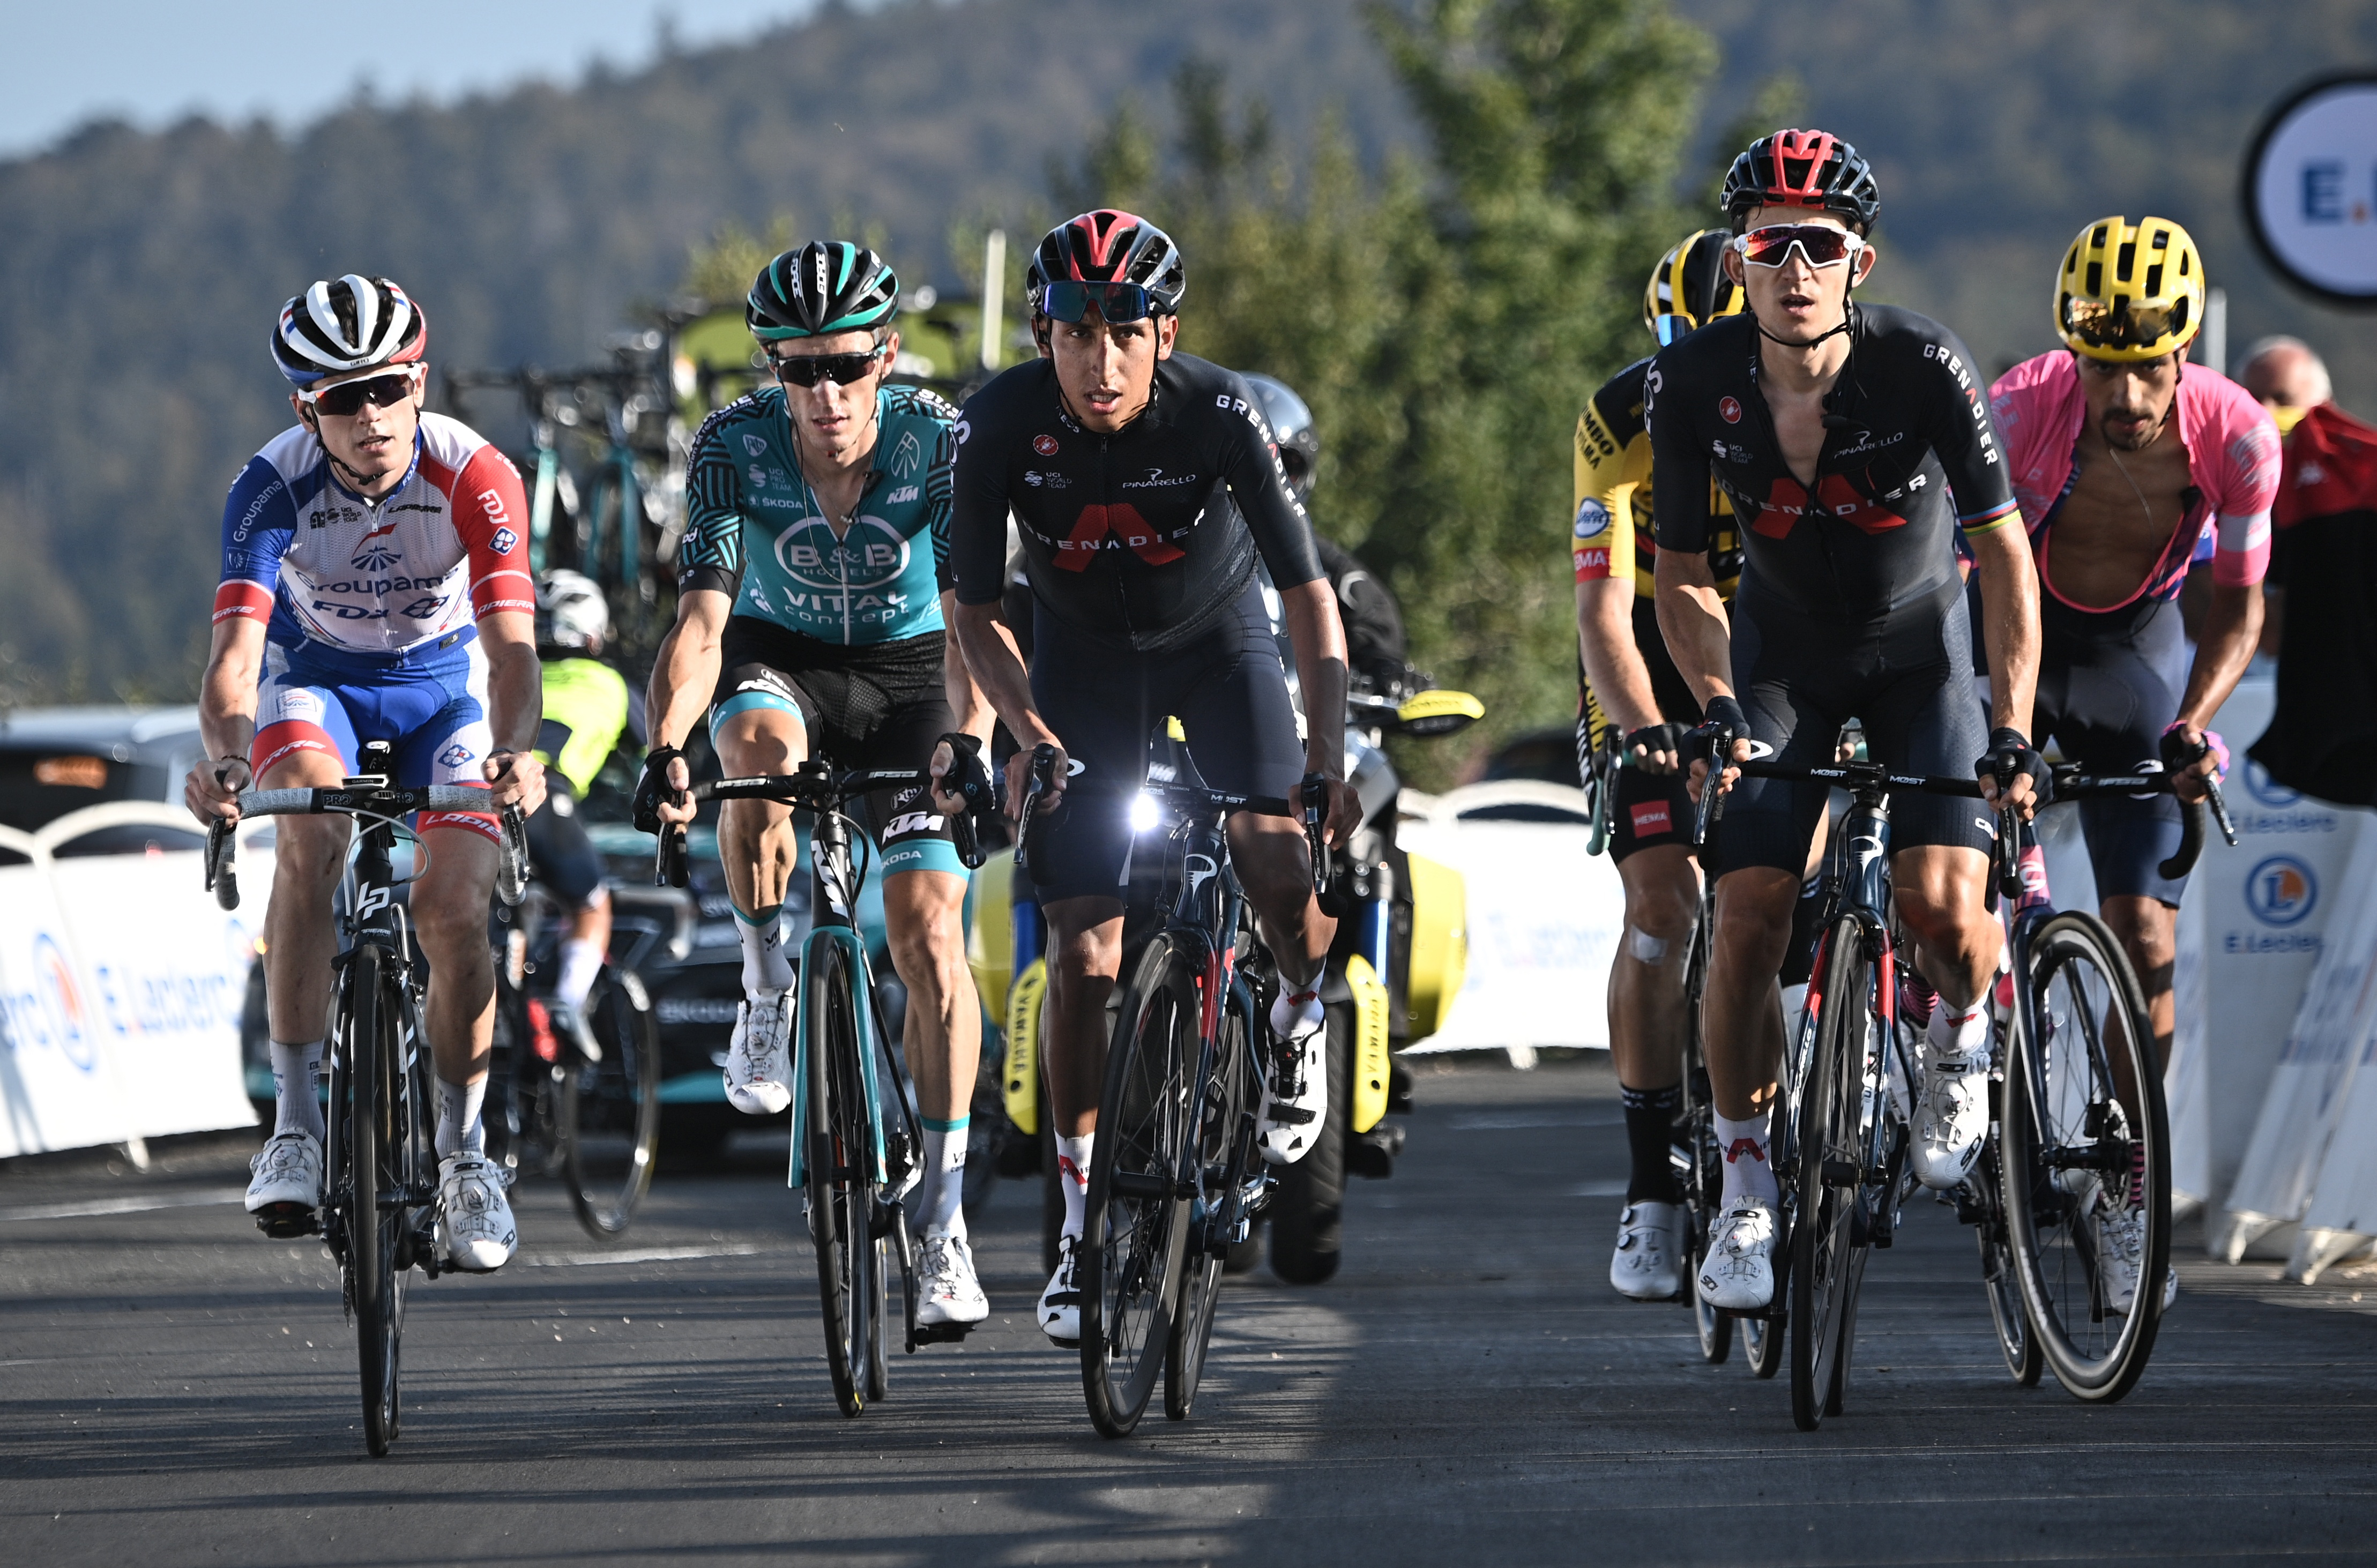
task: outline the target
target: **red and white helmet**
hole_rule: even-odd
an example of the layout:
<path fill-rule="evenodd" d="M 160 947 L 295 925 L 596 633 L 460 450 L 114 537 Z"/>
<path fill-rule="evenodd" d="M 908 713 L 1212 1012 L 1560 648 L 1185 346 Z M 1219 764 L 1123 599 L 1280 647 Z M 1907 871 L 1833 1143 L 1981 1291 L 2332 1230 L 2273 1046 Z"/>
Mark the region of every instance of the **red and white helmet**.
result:
<path fill-rule="evenodd" d="M 1144 287 L 1153 308 L 1165 314 L 1176 314 L 1185 288 L 1185 271 L 1179 250 L 1168 235 L 1144 219 L 1129 212 L 1101 208 L 1076 216 L 1048 232 L 1036 249 L 1027 272 L 1027 296 L 1035 314 L 1041 312 L 1045 287 L 1052 280 L 1128 283 Z"/>
<path fill-rule="evenodd" d="M 425 317 L 400 288 L 388 279 L 348 274 L 335 280 L 320 280 L 282 306 L 271 347 L 277 364 L 287 380 L 303 388 L 331 375 L 423 361 L 426 343 Z"/>

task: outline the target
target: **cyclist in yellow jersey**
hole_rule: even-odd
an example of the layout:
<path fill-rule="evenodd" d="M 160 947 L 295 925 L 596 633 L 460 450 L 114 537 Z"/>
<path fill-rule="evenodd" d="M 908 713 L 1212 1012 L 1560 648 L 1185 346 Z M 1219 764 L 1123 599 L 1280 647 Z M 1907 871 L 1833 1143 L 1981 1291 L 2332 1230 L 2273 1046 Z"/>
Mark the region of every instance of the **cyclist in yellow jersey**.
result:
<path fill-rule="evenodd" d="M 1585 406 L 1576 426 L 1573 557 L 1580 655 L 1579 763 L 1587 786 L 1607 791 L 1610 852 L 1625 888 L 1625 935 L 1612 968 L 1608 999 L 1612 1052 L 1621 1088 L 1632 1166 L 1610 1272 L 1614 1289 L 1637 1300 L 1664 1300 L 1678 1294 L 1682 1277 L 1680 1194 L 1669 1157 L 1672 1123 L 1680 1105 L 1680 1058 L 1685 1025 L 1684 963 L 1699 898 L 1699 873 L 1690 841 L 1690 802 L 1675 761 L 1682 732 L 1702 721 L 1700 705 L 1668 655 L 1655 614 L 1650 444 L 1643 418 L 1647 357 L 1613 376 Z M 1663 257 L 1645 289 L 1643 318 L 1662 346 L 1742 307 L 1744 295 L 1721 267 L 1727 234 L 1706 229 L 1687 236 Z M 1741 548 L 1723 496 L 1712 493 L 1711 573 L 1728 601 L 1740 569 Z M 1664 771 L 1602 764 L 1619 749 L 1640 763 L 1665 757 Z"/>

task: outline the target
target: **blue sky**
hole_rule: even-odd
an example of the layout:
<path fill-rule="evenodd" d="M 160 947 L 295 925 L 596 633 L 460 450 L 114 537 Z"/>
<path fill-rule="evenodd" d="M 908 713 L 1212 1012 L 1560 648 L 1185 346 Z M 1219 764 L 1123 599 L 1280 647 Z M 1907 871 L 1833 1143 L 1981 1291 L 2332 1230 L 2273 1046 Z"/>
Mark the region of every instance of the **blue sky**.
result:
<path fill-rule="evenodd" d="M 627 68 L 652 59 L 663 15 L 687 47 L 728 42 L 811 11 L 816 0 L 576 0 L 567 6 L 524 5 L 504 0 L 408 0 L 361 8 L 226 0 L 198 5 L 146 0 L 58 5 L 10 6 L 9 46 L 0 53 L 0 158 L 34 152 L 90 118 L 113 113 L 150 129 L 195 110 L 236 122 L 262 113 L 285 127 L 299 125 L 346 101 L 364 79 L 389 101 L 421 92 L 444 101 L 532 77 L 570 81 L 596 58 Z"/>

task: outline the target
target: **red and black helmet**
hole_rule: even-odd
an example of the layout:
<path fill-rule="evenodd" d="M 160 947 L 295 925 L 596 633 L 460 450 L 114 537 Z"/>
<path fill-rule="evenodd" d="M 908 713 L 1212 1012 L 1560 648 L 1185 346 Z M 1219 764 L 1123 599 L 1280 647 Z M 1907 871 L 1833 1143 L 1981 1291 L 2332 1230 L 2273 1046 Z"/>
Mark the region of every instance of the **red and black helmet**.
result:
<path fill-rule="evenodd" d="M 1760 207 L 1798 207 L 1833 212 L 1847 220 L 1860 236 L 1869 233 L 1881 210 L 1879 189 L 1869 164 L 1851 144 L 1819 129 L 1784 129 L 1758 140 L 1736 159 L 1726 179 L 1720 204 L 1737 234 L 1745 231 L 1748 213 Z"/>
<path fill-rule="evenodd" d="M 1045 287 L 1053 280 L 1128 283 L 1144 288 L 1155 311 L 1175 315 L 1185 288 L 1185 272 L 1179 250 L 1168 235 L 1143 218 L 1121 210 L 1102 208 L 1075 216 L 1048 232 L 1035 251 L 1027 272 L 1027 296 L 1035 314 L 1041 312 Z"/>

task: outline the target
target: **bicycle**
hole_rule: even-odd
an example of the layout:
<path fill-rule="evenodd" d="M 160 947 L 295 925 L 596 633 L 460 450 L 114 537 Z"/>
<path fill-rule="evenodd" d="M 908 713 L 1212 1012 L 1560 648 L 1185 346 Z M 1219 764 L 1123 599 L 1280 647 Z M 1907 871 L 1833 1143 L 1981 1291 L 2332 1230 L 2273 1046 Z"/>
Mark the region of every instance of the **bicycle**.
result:
<path fill-rule="evenodd" d="M 2044 856 L 2031 825 L 2001 812 L 1995 889 L 2006 898 L 2010 966 L 1999 981 L 1994 1010 L 2002 1041 L 1992 1079 L 1991 1133 L 1975 1177 L 1960 1194 L 1960 1216 L 1978 1229 L 1985 1282 L 2001 1356 L 2018 1385 L 2034 1386 L 2048 1367 L 2072 1395 L 2096 1403 L 2121 1399 L 2142 1376 L 2156 1338 L 2169 1249 L 2171 1157 L 2167 1109 L 2142 989 L 2114 934 L 2091 912 L 2053 909 Z M 2127 1313 L 2113 1311 L 2105 1288 L 2102 1218 L 2124 1204 L 2141 1222 L 2134 1301 Z M 2052 769 L 2050 799 L 2055 804 L 2093 795 L 2173 793 L 2177 776 L 2168 772 L 2092 777 L 2067 764 Z M 2204 802 L 2183 806 L 2181 846 L 2157 870 L 2167 879 L 2186 876 L 2202 850 Z M 2210 782 L 2207 800 L 2229 844 L 2236 838 L 2216 782 Z"/>
<path fill-rule="evenodd" d="M 842 810 L 851 797 L 932 782 L 926 770 L 836 771 L 829 761 L 812 758 L 791 774 L 722 779 L 692 786 L 691 801 L 766 800 L 811 811 L 812 927 L 799 956 L 789 1185 L 806 1189 L 807 1219 L 817 1260 L 829 1374 L 842 1412 L 854 1418 L 887 1392 L 889 1375 L 881 1335 L 888 1285 L 887 1251 L 896 1253 L 902 1279 L 908 1353 L 928 1343 L 962 1341 L 971 1324 L 918 1324 L 919 1285 L 902 1199 L 920 1177 L 923 1134 L 912 1085 L 892 1040 L 854 913 L 867 868 L 852 858 L 855 826 Z M 961 859 L 973 870 L 983 862 L 974 818 L 994 808 L 992 786 L 985 785 L 951 824 Z M 663 829 L 656 861 L 656 878 L 668 886 L 687 885 L 684 828 Z"/>
<path fill-rule="evenodd" d="M 561 1177 L 581 1226 L 598 1241 L 613 1241 L 627 1231 L 655 1169 L 661 1121 L 661 1057 L 659 1029 L 652 1004 L 633 962 L 663 939 L 660 925 L 627 915 L 615 917 L 614 935 L 629 939 L 627 957 L 603 961 L 581 1007 L 584 1039 L 556 1027 L 548 997 L 531 992 L 528 977 L 556 971 L 561 909 L 533 885 L 516 919 L 508 921 L 496 954 L 497 1007 L 488 1111 L 489 1158 L 508 1170 Z"/>
<path fill-rule="evenodd" d="M 409 925 L 396 904 L 391 851 L 404 814 L 424 811 L 486 812 L 493 791 L 475 786 L 391 786 L 393 747 L 376 741 L 362 746 L 359 773 L 336 787 L 247 790 L 237 797 L 241 817 L 342 813 L 364 824 L 347 878 L 342 923 L 349 945 L 333 960 L 338 979 L 331 1038 L 325 1204 L 302 1224 L 267 1223 L 266 1233 L 283 1240 L 319 1231 L 342 1271 L 345 1313 L 359 1324 L 359 1353 L 366 1446 L 375 1456 L 386 1455 L 400 1426 L 400 1339 L 410 1269 L 437 1277 L 446 1251 L 436 1232 L 437 1158 L 432 1142 L 434 1096 Z M 234 832 L 220 819 L 209 827 L 205 881 L 225 910 L 238 908 Z M 524 895 L 526 870 L 525 832 L 517 809 L 503 810 L 497 895 L 514 905 Z"/>
<path fill-rule="evenodd" d="M 1225 1260 L 1269 1201 L 1276 1184 L 1255 1148 L 1266 1024 L 1258 1017 L 1254 986 L 1270 980 L 1271 959 L 1255 938 L 1250 913 L 1231 865 L 1224 821 L 1236 811 L 1298 817 L 1289 802 L 1151 779 L 1142 791 L 1170 825 L 1161 921 L 1143 947 L 1121 1000 L 1107 1058 L 1086 1201 L 1088 1222 L 1078 1253 L 1083 1384 L 1092 1423 L 1105 1437 L 1126 1437 L 1138 1426 L 1162 1372 L 1167 1420 L 1190 1416 L 1209 1347 Z M 1308 775 L 1301 814 L 1318 894 L 1329 865 L 1322 840 L 1323 780 Z M 1041 747 L 1022 809 L 1025 848 L 1052 752 Z"/>

